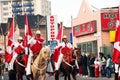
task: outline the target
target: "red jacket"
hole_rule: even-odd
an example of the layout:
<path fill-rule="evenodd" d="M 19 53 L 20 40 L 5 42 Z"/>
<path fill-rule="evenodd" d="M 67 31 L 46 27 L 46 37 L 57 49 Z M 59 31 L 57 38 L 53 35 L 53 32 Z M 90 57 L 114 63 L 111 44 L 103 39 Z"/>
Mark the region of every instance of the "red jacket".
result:
<path fill-rule="evenodd" d="M 42 48 L 42 44 L 40 43 L 44 42 L 44 39 L 40 38 L 34 38 L 36 41 L 31 47 L 32 52 L 35 54 L 39 52 L 40 52 L 40 51 Z"/>
<path fill-rule="evenodd" d="M 16 46 L 15 51 L 17 54 L 24 53 L 24 50 L 23 43 L 18 43 L 17 48 Z"/>

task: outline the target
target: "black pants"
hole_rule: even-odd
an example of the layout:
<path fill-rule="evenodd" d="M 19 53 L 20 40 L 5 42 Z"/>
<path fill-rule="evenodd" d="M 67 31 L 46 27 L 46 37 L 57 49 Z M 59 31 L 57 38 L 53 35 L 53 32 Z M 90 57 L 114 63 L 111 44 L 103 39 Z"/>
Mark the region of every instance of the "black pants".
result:
<path fill-rule="evenodd" d="M 109 79 L 111 76 L 111 68 L 107 67 L 106 70 L 106 75 Z"/>
<path fill-rule="evenodd" d="M 90 75 L 90 77 L 95 77 L 95 68 L 93 67 L 89 67 Z"/>

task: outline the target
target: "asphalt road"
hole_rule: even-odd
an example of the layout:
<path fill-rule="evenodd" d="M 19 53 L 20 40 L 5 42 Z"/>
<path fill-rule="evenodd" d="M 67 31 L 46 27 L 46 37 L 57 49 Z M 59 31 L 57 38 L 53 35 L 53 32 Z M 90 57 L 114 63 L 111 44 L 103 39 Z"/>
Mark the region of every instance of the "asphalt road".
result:
<path fill-rule="evenodd" d="M 112 74 L 112 78 L 101 77 L 97 78 L 88 77 L 76 76 L 77 78 L 77 80 L 114 80 L 113 76 Z M 55 80 L 54 77 L 55 76 L 48 76 L 48 74 L 46 74 L 46 80 Z M 4 80 L 9 80 L 8 73 L 6 71 L 4 75 Z M 64 77 L 59 77 L 59 80 L 64 80 Z M 24 80 L 26 80 L 25 76 L 23 76 Z M 1 80 L 1 76 L 0 79 Z M 73 80 L 73 79 L 72 78 L 72 80 Z"/>

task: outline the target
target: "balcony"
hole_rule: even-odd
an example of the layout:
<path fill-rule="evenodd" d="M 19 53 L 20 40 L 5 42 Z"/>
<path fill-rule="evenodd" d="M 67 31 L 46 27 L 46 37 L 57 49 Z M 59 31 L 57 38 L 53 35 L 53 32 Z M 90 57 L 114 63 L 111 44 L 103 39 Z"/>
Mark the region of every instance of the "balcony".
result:
<path fill-rule="evenodd" d="M 29 7 L 33 6 L 33 3 L 29 2 L 24 4 L 25 7 Z"/>
<path fill-rule="evenodd" d="M 12 7 L 15 8 L 22 7 L 22 5 L 17 3 L 16 4 L 12 4 Z"/>
<path fill-rule="evenodd" d="M 21 13 L 23 11 L 20 9 L 13 9 L 12 12 L 15 13 Z"/>
<path fill-rule="evenodd" d="M 28 12 L 32 12 L 34 9 L 30 7 L 28 8 L 26 8 L 25 11 Z"/>

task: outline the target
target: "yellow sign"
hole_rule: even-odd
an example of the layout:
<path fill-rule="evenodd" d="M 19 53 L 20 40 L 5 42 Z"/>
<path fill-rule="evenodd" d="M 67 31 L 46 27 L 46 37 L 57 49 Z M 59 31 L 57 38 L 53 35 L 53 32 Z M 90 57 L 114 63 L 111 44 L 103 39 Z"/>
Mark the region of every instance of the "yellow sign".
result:
<path fill-rule="evenodd" d="M 110 42 L 114 42 L 115 41 L 115 37 L 116 31 L 115 30 L 111 30 L 110 33 Z"/>

